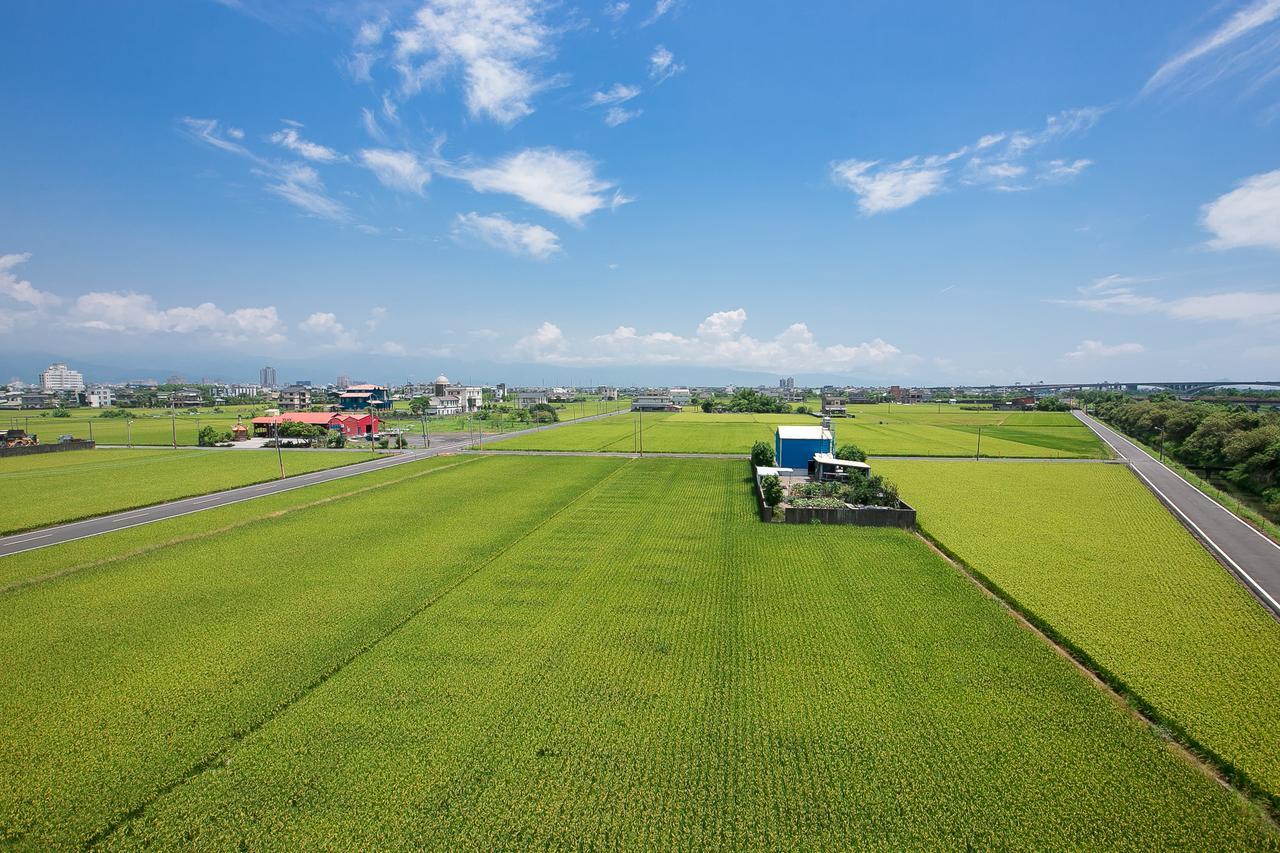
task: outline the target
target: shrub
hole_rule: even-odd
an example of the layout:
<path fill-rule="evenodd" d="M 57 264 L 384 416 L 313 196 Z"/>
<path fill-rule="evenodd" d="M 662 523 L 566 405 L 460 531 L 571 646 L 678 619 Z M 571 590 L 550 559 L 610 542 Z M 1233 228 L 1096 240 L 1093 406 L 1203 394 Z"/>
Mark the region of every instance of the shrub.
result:
<path fill-rule="evenodd" d="M 764 499 L 766 504 L 771 507 L 775 507 L 782 501 L 783 495 L 783 489 L 779 478 L 775 475 L 768 475 L 762 479 L 761 486 Z"/>
<path fill-rule="evenodd" d="M 52 411 L 52 417 L 57 418 L 68 418 L 72 415 L 69 410 L 60 407 Z"/>
<path fill-rule="evenodd" d="M 752 445 L 751 456 L 751 461 L 754 466 L 761 467 L 770 467 L 774 466 L 775 462 L 774 450 L 766 441 L 757 441 Z"/>
<path fill-rule="evenodd" d="M 866 459 L 866 453 L 858 445 L 851 443 L 846 443 L 839 447 L 836 454 L 837 458 L 854 461 L 864 462 Z"/>
<path fill-rule="evenodd" d="M 232 436 L 230 431 L 220 429 L 211 425 L 206 425 L 199 430 L 198 439 L 199 446 L 214 446 L 218 444 L 230 441 Z"/>

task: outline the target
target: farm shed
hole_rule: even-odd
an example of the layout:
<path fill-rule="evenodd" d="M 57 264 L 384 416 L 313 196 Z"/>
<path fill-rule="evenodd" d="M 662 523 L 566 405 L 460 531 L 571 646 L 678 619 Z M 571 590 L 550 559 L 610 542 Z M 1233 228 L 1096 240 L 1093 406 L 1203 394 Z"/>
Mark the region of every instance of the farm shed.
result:
<path fill-rule="evenodd" d="M 834 433 L 828 424 L 820 426 L 790 425 L 778 425 L 775 435 L 775 463 L 780 467 L 806 469 L 816 454 L 832 454 L 834 447 Z"/>

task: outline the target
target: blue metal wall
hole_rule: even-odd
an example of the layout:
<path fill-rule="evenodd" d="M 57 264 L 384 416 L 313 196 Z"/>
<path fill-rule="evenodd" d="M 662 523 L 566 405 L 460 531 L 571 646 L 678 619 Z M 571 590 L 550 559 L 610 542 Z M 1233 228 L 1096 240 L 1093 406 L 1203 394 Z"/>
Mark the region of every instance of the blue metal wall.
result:
<path fill-rule="evenodd" d="M 791 468 L 806 468 L 809 462 L 816 453 L 833 453 L 832 441 L 827 439 L 783 439 L 779 434 L 775 433 L 775 454 L 777 466 Z"/>

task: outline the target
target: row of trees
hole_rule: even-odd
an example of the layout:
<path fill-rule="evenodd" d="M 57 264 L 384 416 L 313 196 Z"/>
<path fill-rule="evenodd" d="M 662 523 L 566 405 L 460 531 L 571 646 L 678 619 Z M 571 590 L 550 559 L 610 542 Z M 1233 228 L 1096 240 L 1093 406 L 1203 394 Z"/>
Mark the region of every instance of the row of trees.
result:
<path fill-rule="evenodd" d="M 1225 479 L 1242 490 L 1260 497 L 1269 513 L 1280 513 L 1280 414 L 1252 412 L 1242 407 L 1201 401 L 1184 402 L 1167 395 L 1160 395 L 1144 400 L 1136 400 L 1114 392 L 1090 395 L 1092 414 L 1126 433 L 1154 446 L 1162 446 L 1164 453 L 1188 466 L 1219 470 Z"/>
<path fill-rule="evenodd" d="M 752 389 L 741 389 L 729 398 L 709 398 L 701 402 L 701 408 L 704 412 L 739 413 L 790 413 L 792 410 L 790 405 L 780 399 L 766 395 Z"/>

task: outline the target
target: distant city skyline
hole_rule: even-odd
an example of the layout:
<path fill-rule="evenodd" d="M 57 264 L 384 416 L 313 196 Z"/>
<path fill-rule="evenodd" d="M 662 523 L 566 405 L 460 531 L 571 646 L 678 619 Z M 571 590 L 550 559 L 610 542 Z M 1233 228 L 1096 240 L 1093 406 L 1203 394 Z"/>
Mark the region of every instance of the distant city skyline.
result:
<path fill-rule="evenodd" d="M 1280 4 L 1272 0 L 1143 4 L 897 4 L 820 2 L 799 7 L 662 0 L 577 7 L 536 0 L 200 0 L 179 4 L 151 0 L 126 17 L 108 4 L 22 4 L 5 12 L 13 39 L 0 59 L 10 108 L 0 112 L 0 375 L 33 377 L 51 361 L 81 361 L 106 377 L 226 374 L 247 382 L 271 364 L 280 377 L 429 378 L 441 371 L 479 381 L 699 382 L 932 385 L 1143 378 L 1269 378 L 1280 360 Z"/>

